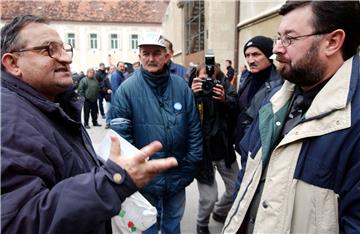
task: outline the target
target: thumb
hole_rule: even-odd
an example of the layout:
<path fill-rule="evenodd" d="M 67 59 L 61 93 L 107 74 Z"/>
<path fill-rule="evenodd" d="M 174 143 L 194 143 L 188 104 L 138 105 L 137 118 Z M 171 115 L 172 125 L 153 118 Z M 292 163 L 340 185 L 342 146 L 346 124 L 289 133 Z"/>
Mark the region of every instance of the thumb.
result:
<path fill-rule="evenodd" d="M 111 160 L 116 162 L 119 158 L 121 153 L 120 141 L 119 140 L 116 136 L 111 136 L 111 142 L 110 155 L 109 157 Z"/>

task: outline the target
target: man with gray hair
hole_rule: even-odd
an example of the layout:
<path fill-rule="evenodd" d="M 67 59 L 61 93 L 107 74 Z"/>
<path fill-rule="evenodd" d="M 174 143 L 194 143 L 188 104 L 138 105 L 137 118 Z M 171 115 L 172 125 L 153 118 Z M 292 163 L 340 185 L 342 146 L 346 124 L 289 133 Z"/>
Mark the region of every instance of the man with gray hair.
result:
<path fill-rule="evenodd" d="M 198 163 L 202 157 L 202 137 L 199 117 L 197 112 L 193 95 L 191 90 L 183 79 L 176 75 L 170 73 L 166 65 L 170 57 L 166 50 L 165 41 L 158 35 L 150 35 L 139 42 L 139 58 L 142 65 L 140 70 L 124 81 L 117 91 L 113 100 L 111 128 L 137 147 L 140 148 L 154 140 L 159 140 L 164 146 L 163 150 L 157 153 L 155 158 L 166 158 L 173 155 L 180 164 L 175 168 L 158 176 L 140 191 L 154 206 L 160 207 L 159 211 L 161 218 L 161 234 L 180 234 L 180 224 L 185 208 L 185 189 L 193 180 L 196 173 Z M 143 233 L 157 233 L 157 228 L 155 224 Z"/>
<path fill-rule="evenodd" d="M 172 158 L 147 161 L 147 158 L 161 148 L 161 143 L 153 142 L 131 158 L 120 154 L 120 146 L 117 138 L 113 136 L 109 159 L 103 163 L 97 158 L 89 136 L 81 123 L 81 110 L 84 100 L 74 92 L 70 68 L 73 52 L 71 45 L 63 43 L 58 33 L 50 27 L 45 19 L 35 16 L 27 15 L 15 17 L 1 29 L 1 233 L 93 233 L 97 234 L 112 233 L 110 219 L 119 213 L 123 201 L 162 171 L 177 165 L 176 159 Z"/>

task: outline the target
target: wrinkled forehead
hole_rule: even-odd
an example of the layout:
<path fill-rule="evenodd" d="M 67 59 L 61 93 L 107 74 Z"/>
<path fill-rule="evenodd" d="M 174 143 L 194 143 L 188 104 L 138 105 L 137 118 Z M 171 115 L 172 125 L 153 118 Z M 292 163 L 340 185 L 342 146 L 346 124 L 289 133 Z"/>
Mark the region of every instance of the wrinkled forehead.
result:
<path fill-rule="evenodd" d="M 313 16 L 314 18 L 313 12 L 310 5 L 307 5 L 293 10 L 288 13 L 284 16 L 282 17 L 278 30 L 278 34 L 283 35 L 291 33 L 299 34 L 300 35 L 306 33 L 304 34 L 310 33 L 314 31 L 313 26 Z"/>
<path fill-rule="evenodd" d="M 22 44 L 24 46 L 36 46 L 48 44 L 50 42 L 57 42 L 61 43 L 62 42 L 60 37 L 56 30 L 55 30 L 48 25 L 43 23 L 31 23 L 27 25 L 20 31 L 20 32 L 18 36 L 18 42 Z"/>

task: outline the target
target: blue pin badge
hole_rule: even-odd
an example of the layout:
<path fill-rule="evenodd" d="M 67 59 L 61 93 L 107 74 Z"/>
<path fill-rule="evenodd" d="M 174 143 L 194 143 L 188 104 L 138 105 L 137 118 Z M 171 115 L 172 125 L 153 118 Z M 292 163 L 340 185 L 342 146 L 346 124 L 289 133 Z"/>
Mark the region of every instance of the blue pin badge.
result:
<path fill-rule="evenodd" d="M 178 102 L 174 103 L 174 106 L 173 106 L 176 111 L 180 111 L 182 108 L 182 104 Z"/>

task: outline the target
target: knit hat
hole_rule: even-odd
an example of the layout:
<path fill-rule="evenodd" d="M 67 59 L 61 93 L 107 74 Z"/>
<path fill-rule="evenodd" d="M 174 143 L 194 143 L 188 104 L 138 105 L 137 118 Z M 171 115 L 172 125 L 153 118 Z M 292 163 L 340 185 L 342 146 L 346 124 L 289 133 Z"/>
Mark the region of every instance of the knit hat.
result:
<path fill-rule="evenodd" d="M 272 61 L 272 60 L 268 58 L 273 54 L 272 49 L 273 51 L 273 40 L 270 38 L 263 36 L 256 36 L 248 41 L 245 45 L 244 48 L 244 55 L 247 48 L 251 47 L 255 47 L 259 49 L 270 61 L 271 63 Z"/>

